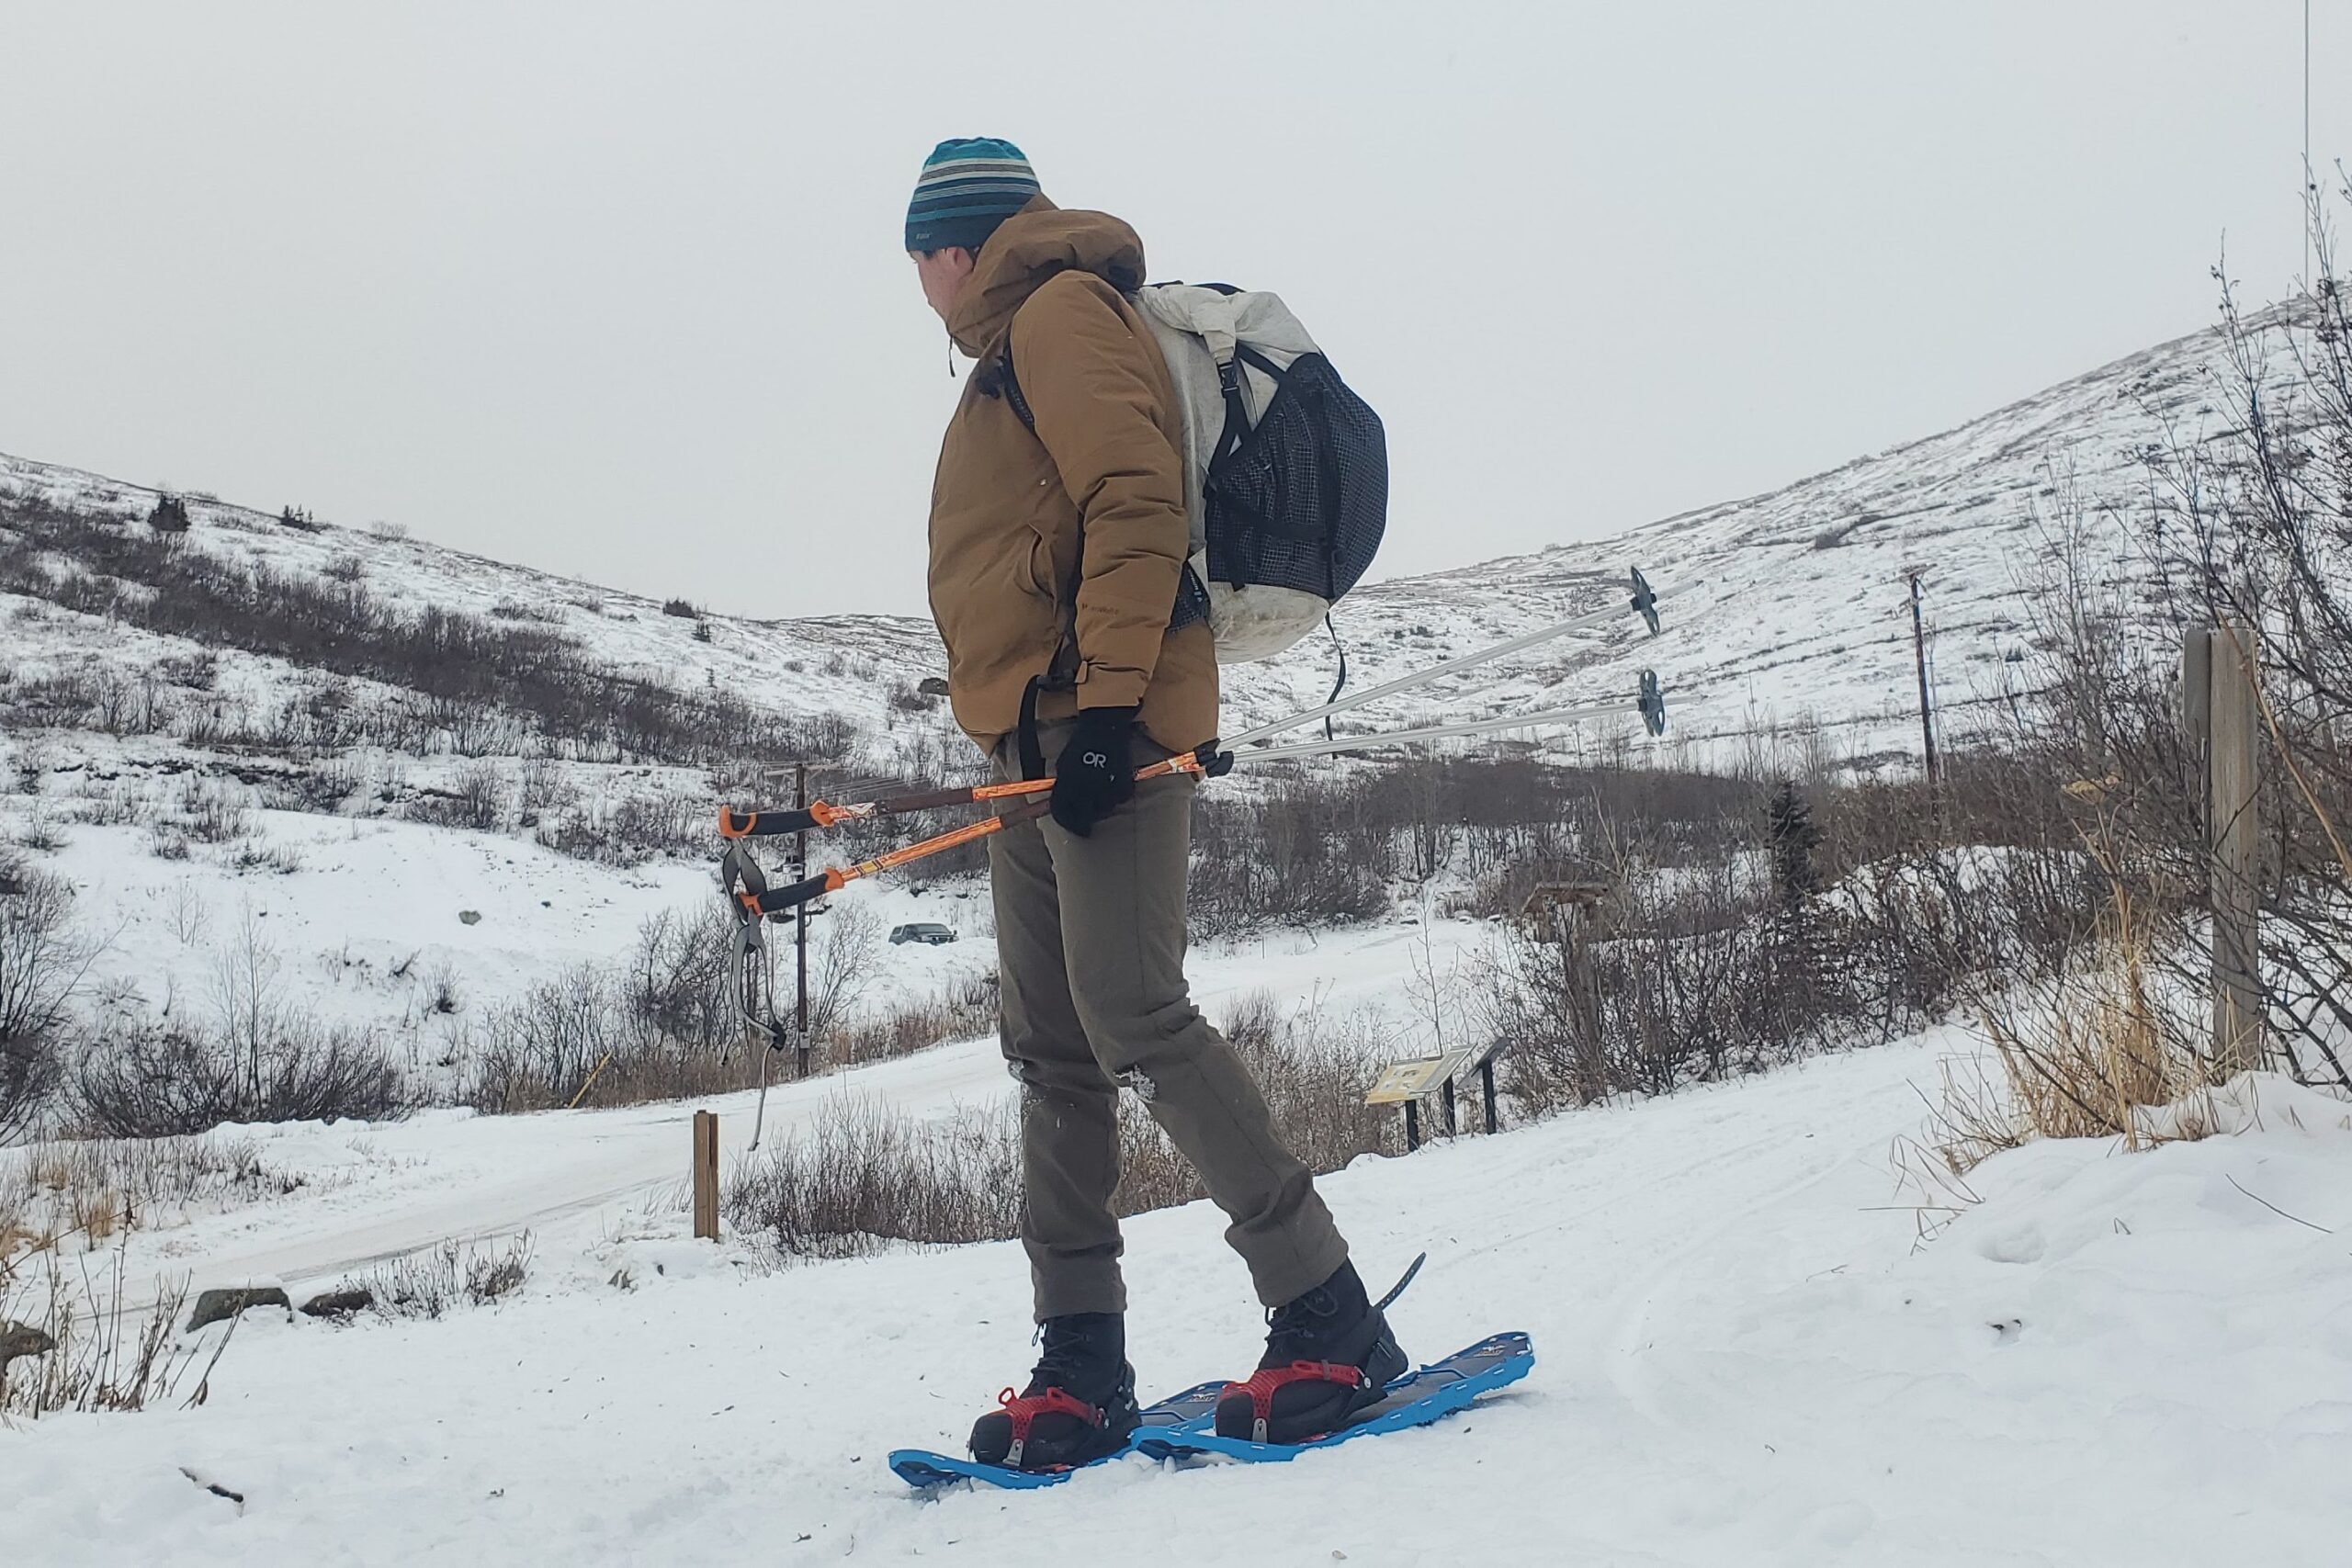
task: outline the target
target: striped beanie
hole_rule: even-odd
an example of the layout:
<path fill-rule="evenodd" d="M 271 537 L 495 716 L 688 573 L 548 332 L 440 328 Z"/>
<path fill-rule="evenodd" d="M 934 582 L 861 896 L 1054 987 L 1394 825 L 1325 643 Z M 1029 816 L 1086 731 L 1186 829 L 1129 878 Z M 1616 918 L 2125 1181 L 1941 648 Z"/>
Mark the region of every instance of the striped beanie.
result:
<path fill-rule="evenodd" d="M 905 249 L 924 254 L 955 246 L 977 252 L 1001 222 L 1040 193 L 1040 186 L 1023 153 L 1011 142 L 989 137 L 943 141 L 926 159 L 908 212 Z"/>

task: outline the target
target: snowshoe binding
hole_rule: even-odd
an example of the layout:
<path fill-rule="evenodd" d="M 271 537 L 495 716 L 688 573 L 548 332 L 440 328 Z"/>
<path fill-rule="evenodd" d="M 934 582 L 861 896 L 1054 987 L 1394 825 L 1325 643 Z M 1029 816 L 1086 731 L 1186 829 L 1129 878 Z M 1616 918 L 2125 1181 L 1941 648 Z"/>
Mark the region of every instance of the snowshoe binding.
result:
<path fill-rule="evenodd" d="M 1081 1465 L 1124 1449 L 1140 1421 L 1133 1370 L 1124 1359 L 1124 1319 L 1119 1314 L 1079 1314 L 1046 1319 L 1043 1325 L 1041 1357 L 1023 1393 L 1006 1388 L 998 1398 L 1001 1408 L 978 1418 L 967 1443 L 976 1461 L 1027 1472 L 1050 1472 Z"/>
<path fill-rule="evenodd" d="M 1215 1431 L 1221 1437 L 1261 1444 L 1295 1445 L 1337 1430 L 1380 1398 L 1387 1384 L 1406 1372 L 1409 1365 L 1384 1315 L 1418 1271 L 1423 1258 L 1417 1258 L 1403 1278 L 1377 1303 L 1371 1302 L 1351 1261 L 1321 1284 L 1269 1313 L 1267 1350 L 1250 1379 L 1228 1384 L 1216 1409 Z"/>

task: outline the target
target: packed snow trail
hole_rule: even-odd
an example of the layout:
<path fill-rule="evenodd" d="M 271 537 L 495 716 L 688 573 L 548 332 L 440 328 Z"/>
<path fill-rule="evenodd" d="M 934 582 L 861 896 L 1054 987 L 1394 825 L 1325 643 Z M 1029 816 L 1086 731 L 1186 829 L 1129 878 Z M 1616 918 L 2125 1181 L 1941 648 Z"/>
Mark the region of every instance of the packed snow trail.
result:
<path fill-rule="evenodd" d="M 718 1112 L 722 1157 L 730 1163 L 751 1144 L 756 1092 L 742 1092 L 612 1111 L 480 1118 L 465 1112 L 431 1112 L 375 1136 L 417 1157 L 417 1164 L 351 1194 L 351 1201 L 266 1206 L 240 1213 L 240 1235 L 215 1241 L 207 1235 L 201 1253 L 190 1260 L 198 1285 L 236 1283 L 248 1275 L 309 1282 L 453 1240 L 463 1242 L 499 1237 L 648 1200 L 688 1181 L 692 1115 L 701 1108 Z M 810 1123 L 826 1100 L 845 1092 L 876 1095 L 899 1110 L 922 1115 L 993 1098 L 1007 1082 L 1002 1058 L 993 1039 L 959 1043 L 843 1073 L 770 1085 L 763 1144 L 773 1145 Z M 279 1140 L 315 1141 L 334 1130 L 303 1125 L 227 1129 L 226 1135 L 257 1137 L 265 1160 Z"/>
<path fill-rule="evenodd" d="M 2267 1132 L 2125 1156 L 2098 1142 L 2030 1145 L 1972 1174 L 1984 1201 L 1925 1245 L 1890 1175 L 1890 1141 L 1915 1129 L 1945 1035 L 1352 1168 L 1325 1187 L 1365 1267 L 1377 1274 L 1427 1246 L 1432 1261 L 1394 1317 L 1408 1352 L 1431 1356 L 1489 1329 L 1525 1329 L 1543 1349 L 1531 1378 L 1446 1424 L 1264 1467 L 1167 1472 L 1125 1461 L 1035 1494 L 960 1492 L 918 1502 L 883 1463 L 893 1446 L 947 1447 L 1030 1357 L 1025 1263 L 1014 1245 L 895 1254 L 759 1273 L 733 1250 L 662 1235 L 609 1239 L 594 1268 L 628 1267 L 634 1288 L 548 1267 L 508 1303 L 427 1323 L 243 1321 L 201 1410 L 55 1419 L 0 1437 L 0 1510 L 12 1561 L 75 1563 L 600 1563 L 938 1559 L 1027 1567 L 1069 1543 L 1120 1563 L 1580 1564 L 2317 1564 L 2337 1561 L 2352 1516 L 2340 1469 L 2352 1442 L 2352 1145 L 2339 1104 L 2274 1109 Z M 1216 1213 L 1198 1204 L 1130 1223 L 1131 1345 L 1146 1391 L 1162 1392 L 1250 1364 L 1261 1325 Z M 182 1467 L 246 1495 L 243 1510 L 190 1483 Z"/>

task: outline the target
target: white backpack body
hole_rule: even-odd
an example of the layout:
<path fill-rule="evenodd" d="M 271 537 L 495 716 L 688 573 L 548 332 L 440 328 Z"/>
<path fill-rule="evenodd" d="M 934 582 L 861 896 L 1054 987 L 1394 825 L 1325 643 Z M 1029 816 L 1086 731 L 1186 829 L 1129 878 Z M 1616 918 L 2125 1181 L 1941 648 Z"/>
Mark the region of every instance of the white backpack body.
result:
<path fill-rule="evenodd" d="M 1376 414 L 1343 384 L 1302 323 L 1275 294 L 1178 283 L 1145 287 L 1131 297 L 1159 344 L 1182 404 L 1187 504 L 1193 530 L 1187 594 L 1212 627 L 1220 663 L 1272 658 L 1312 631 L 1366 570 L 1385 530 L 1386 492 L 1385 434 Z"/>

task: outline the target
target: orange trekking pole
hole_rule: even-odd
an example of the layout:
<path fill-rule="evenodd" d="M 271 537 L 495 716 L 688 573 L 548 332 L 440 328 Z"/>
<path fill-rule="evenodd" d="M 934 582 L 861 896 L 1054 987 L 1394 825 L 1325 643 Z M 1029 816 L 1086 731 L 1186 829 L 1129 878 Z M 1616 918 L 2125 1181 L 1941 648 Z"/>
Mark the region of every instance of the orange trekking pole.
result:
<path fill-rule="evenodd" d="M 1054 787 L 1049 778 L 919 793 L 850 806 L 837 806 L 820 801 L 804 809 L 737 812 L 726 806 L 720 808 L 719 832 L 731 844 L 726 864 L 738 869 L 726 886 L 732 899 L 755 917 L 796 908 L 844 886 L 1042 818 L 1050 811 L 1050 801 L 1040 798 Z M 769 889 L 761 879 L 741 874 L 741 841 L 746 839 L 804 831 L 875 817 L 892 816 L 956 805 L 983 804 L 1003 800 L 1023 801 L 1010 809 L 854 864 L 829 868 L 795 883 Z M 1223 773 L 1230 759 L 1212 743 L 1146 766 L 1134 774 L 1137 782 L 1180 773 L 1216 777 Z"/>
<path fill-rule="evenodd" d="M 729 841 L 825 829 L 846 823 L 1039 795 L 1051 791 L 1054 780 L 1046 778 L 925 791 L 847 805 L 817 800 L 804 808 L 737 811 L 722 805 L 719 813 L 718 833 Z M 1218 761 L 1224 755 L 1213 741 L 1201 748 L 1139 769 L 1134 776 L 1137 782 L 1179 772 L 1213 776 L 1222 771 Z M 943 841 L 941 849 L 956 847 Z"/>

